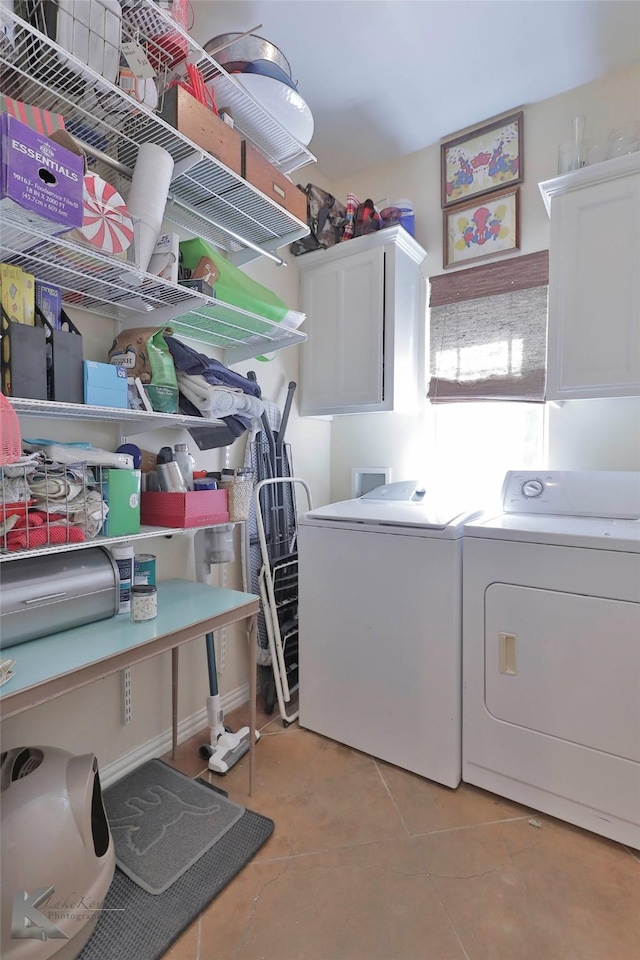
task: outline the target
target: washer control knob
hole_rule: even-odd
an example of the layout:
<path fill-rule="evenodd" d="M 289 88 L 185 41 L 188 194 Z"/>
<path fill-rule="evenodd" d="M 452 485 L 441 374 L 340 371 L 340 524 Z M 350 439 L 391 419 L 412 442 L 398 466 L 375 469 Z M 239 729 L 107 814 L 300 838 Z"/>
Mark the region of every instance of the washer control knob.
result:
<path fill-rule="evenodd" d="M 539 496 L 543 493 L 544 487 L 543 483 L 539 480 L 534 479 L 524 482 L 521 489 L 523 496 L 529 499 L 535 498 Z"/>

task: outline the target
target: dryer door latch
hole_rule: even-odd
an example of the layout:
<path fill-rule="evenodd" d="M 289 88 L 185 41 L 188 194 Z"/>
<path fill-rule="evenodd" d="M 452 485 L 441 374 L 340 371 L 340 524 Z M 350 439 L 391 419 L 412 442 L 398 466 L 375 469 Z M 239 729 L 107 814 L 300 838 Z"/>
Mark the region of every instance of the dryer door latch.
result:
<path fill-rule="evenodd" d="M 499 663 L 498 668 L 500 673 L 509 676 L 517 676 L 516 661 L 516 645 L 517 635 L 508 633 L 499 633 Z"/>

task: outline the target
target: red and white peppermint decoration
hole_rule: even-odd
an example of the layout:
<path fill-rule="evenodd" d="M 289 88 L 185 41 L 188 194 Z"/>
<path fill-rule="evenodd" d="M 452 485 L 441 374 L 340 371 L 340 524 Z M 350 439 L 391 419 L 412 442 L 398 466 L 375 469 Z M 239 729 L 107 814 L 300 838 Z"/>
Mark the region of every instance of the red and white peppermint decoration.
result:
<path fill-rule="evenodd" d="M 83 224 L 77 233 L 87 242 L 106 253 L 119 254 L 126 250 L 132 243 L 134 236 L 133 223 L 123 199 L 113 186 L 94 173 L 87 173 L 84 177 L 84 190 L 83 195 L 84 209 Z"/>

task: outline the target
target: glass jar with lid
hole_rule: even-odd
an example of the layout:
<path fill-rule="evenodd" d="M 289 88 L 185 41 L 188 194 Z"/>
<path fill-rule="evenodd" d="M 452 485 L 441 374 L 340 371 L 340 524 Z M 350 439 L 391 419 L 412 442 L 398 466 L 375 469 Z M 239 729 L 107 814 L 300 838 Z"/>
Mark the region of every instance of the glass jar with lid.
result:
<path fill-rule="evenodd" d="M 131 589 L 131 621 L 136 622 L 147 621 L 153 619 L 157 616 L 157 588 L 155 585 L 148 584 L 144 585 L 134 585 Z"/>

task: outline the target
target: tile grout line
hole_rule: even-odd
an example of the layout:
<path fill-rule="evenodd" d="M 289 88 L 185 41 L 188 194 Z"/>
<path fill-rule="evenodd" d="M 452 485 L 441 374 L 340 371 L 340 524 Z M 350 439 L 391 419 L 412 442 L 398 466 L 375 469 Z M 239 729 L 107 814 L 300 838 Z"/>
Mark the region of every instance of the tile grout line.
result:
<path fill-rule="evenodd" d="M 504 823 L 517 822 L 523 820 L 527 820 L 531 819 L 532 814 L 527 814 L 522 816 L 509 818 L 500 819 L 492 821 L 484 821 L 472 824 L 462 825 L 456 827 L 444 828 L 440 830 L 428 831 L 418 833 L 411 835 L 416 838 L 434 836 L 446 833 L 473 829 L 478 827 L 482 827 Z"/>
<path fill-rule="evenodd" d="M 435 880 L 426 866 L 425 867 L 426 877 L 443 912 L 447 919 L 451 931 L 461 950 L 465 960 L 471 960 L 456 929 L 451 916 L 440 896 Z M 401 822 L 407 833 L 410 842 L 415 851 L 414 840 L 414 836 L 410 832 L 407 824 L 400 811 L 399 807 L 388 786 L 376 761 L 374 760 L 374 764 L 391 801 L 396 809 L 400 818 Z M 435 831 L 438 832 L 446 832 L 444 831 Z"/>
<path fill-rule="evenodd" d="M 372 757 L 373 764 L 388 795 L 392 803 L 395 808 L 401 823 L 408 837 L 411 838 L 411 833 L 397 803 L 395 800 L 385 779 L 379 765 L 376 760 Z"/>
<path fill-rule="evenodd" d="M 280 856 L 256 858 L 245 866 L 247 868 L 256 865 L 299 859 L 322 856 L 332 851 L 347 850 L 373 846 L 388 842 L 390 838 L 381 838 L 383 839 L 340 844 L 334 847 L 287 854 Z"/>

